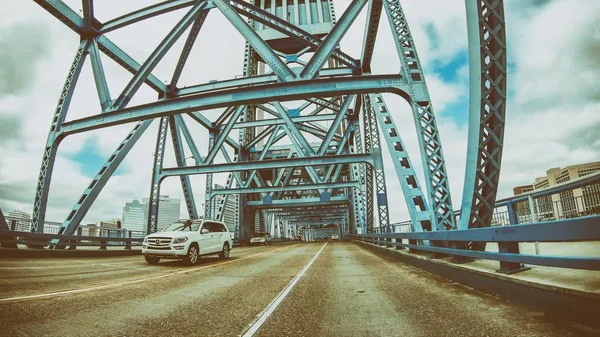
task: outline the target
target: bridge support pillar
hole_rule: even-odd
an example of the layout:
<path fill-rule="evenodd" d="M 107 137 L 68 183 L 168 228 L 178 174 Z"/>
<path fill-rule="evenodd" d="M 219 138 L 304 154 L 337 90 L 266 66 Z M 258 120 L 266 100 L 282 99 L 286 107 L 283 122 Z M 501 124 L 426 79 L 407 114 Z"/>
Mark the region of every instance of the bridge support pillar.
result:
<path fill-rule="evenodd" d="M 524 264 L 512 262 L 508 262 L 500 261 L 500 268 L 496 272 L 504 274 L 512 274 L 520 272 L 531 269 L 531 268 L 524 265 Z M 500 253 L 510 253 L 519 254 L 519 247 L 518 242 L 499 242 L 498 244 Z"/>

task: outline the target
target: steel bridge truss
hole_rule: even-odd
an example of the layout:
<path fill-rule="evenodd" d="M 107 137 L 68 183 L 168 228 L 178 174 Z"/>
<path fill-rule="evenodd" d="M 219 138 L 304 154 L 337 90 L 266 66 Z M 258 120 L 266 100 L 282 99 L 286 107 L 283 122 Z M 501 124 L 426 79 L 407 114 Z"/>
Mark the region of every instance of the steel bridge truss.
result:
<path fill-rule="evenodd" d="M 410 215 L 413 232 L 432 231 L 489 226 L 496 193 L 502 152 L 506 88 L 506 62 L 503 5 L 499 0 L 467 1 L 471 79 L 470 127 L 465 191 L 462 203 L 463 215 L 458 226 L 454 218 L 449 182 L 433 106 L 413 38 L 399 0 L 353 0 L 338 20 L 330 3 L 332 29 L 327 35 L 316 37 L 295 24 L 242 0 L 217 0 L 205 1 L 175 0 L 158 3 L 105 22 L 95 19 L 93 0 L 83 0 L 82 16 L 59 0 L 34 0 L 81 37 L 54 114 L 43 157 L 34 204 L 32 230 L 42 233 L 53 167 L 60 142 L 70 135 L 135 122 L 134 127 L 100 169 L 63 223 L 60 234 L 73 234 L 106 183 L 154 119 L 159 124 L 153 163 L 149 199 L 148 233 L 157 230 L 161 181 L 170 176 L 179 176 L 189 217 L 222 218 L 227 197 L 238 194 L 235 225 L 238 237 L 247 238 L 253 234 L 258 218 L 280 236 L 296 232 L 294 226 L 329 223 L 339 223 L 344 234 L 391 232 L 389 207 L 398 200 L 389 200 L 383 157 L 390 156 Z M 178 82 L 207 17 L 214 11 L 219 11 L 246 41 L 242 77 L 179 87 Z M 186 12 L 145 60 L 138 62 L 108 38 L 105 34 L 182 8 Z M 410 105 L 417 133 L 425 179 L 423 190 L 396 124 L 397 113 L 386 105 L 382 93 L 400 94 Z M 99 102 L 98 113 L 83 118 L 67 121 L 67 114 L 80 72 L 88 55 L 92 66 Z M 386 16 L 393 35 L 401 68 L 394 74 L 373 74 L 370 68 L 382 11 Z M 368 12 L 361 56 L 356 59 L 340 50 L 339 43 L 363 9 Z M 132 74 L 131 80 L 117 96 L 111 96 L 101 57 L 102 53 Z M 151 74 L 156 66 L 187 31 L 187 37 L 169 82 Z M 273 47 L 254 30 L 258 24 L 281 34 L 301 47 L 301 51 L 286 53 Z M 204 214 L 199 213 L 189 175 L 206 174 Z M 159 94 L 155 102 L 133 106 L 128 104 L 144 84 Z M 177 167 L 163 167 L 169 136 Z M 213 175 L 226 172 L 228 176 L 224 189 L 213 189 Z M 201 137 L 187 129 L 190 123 L 201 125 L 207 133 Z M 218 118 L 208 118 L 207 110 L 219 111 Z M 191 154 L 194 164 L 187 165 L 185 158 Z"/>

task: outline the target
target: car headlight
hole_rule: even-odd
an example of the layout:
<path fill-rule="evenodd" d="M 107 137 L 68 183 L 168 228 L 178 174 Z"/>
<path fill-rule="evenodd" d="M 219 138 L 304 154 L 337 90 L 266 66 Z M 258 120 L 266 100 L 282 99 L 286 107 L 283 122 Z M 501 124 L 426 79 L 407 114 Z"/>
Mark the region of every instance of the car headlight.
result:
<path fill-rule="evenodd" d="M 180 238 L 175 238 L 173 242 L 174 244 L 183 243 L 187 241 L 188 239 L 188 237 L 178 237 Z"/>
<path fill-rule="evenodd" d="M 143 243 L 147 243 L 148 241 L 148 237 L 144 237 L 143 242 Z"/>

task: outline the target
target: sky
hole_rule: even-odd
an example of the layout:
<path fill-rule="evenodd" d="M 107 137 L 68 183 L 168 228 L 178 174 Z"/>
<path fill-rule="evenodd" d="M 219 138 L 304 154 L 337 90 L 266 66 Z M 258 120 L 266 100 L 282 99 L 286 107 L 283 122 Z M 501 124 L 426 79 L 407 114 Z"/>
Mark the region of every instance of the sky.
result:
<path fill-rule="evenodd" d="M 509 197 L 514 186 L 532 183 L 536 177 L 545 175 L 546 169 L 600 160 L 600 70 L 600 0 L 505 0 L 505 11 L 509 70 L 505 138 L 498 198 Z M 31 213 L 39 169 L 52 115 L 79 42 L 78 36 L 34 2 L 0 0 L 0 97 L 0 207 L 4 213 L 17 209 Z M 466 20 L 463 0 L 403 0 L 402 4 L 410 26 L 424 71 L 436 115 L 448 172 L 454 209 L 460 208 L 465 168 L 469 95 Z M 63 221 L 104 162 L 134 125 L 122 125 L 65 138 L 60 146 L 52 178 L 46 221 Z M 183 86 L 241 76 L 245 41 L 215 8 L 210 12 L 179 83 Z M 143 135 L 111 179 L 85 217 L 83 224 L 120 217 L 123 205 L 134 198 L 146 198 L 149 193 L 152 163 L 158 124 L 156 120 Z M 110 39 L 141 63 L 187 10 L 179 10 L 160 17 L 139 23 L 108 34 Z M 400 97 L 386 93 L 385 97 L 424 189 L 422 167 L 414 124 L 408 104 Z M 89 60 L 83 68 L 67 118 L 71 120 L 99 113 L 100 107 Z M 400 67 L 387 17 L 382 15 L 373 60 L 373 73 L 398 73 Z M 384 159 L 391 220 L 397 222 L 409 219 L 391 159 L 386 155 Z M 117 1 L 95 1 L 95 15 L 99 21 L 106 21 L 152 3 L 143 0 Z M 360 58 L 367 6 L 341 41 L 341 49 L 355 58 Z M 107 57 L 102 57 L 112 98 L 116 98 L 132 76 Z M 185 34 L 153 72 L 161 81 L 169 80 L 185 38 Z M 178 178 L 168 178 L 163 183 L 161 193 L 175 198 L 183 196 Z M 128 106 L 155 101 L 156 93 L 143 85 Z M 201 127 L 186 120 L 202 153 L 206 153 L 206 138 Z M 192 176 L 191 180 L 199 208 L 204 198 L 204 176 Z M 333 0 L 338 19 L 351 0 Z M 81 0 L 64 1 L 81 14 Z M 165 157 L 165 167 L 176 166 L 170 150 Z M 226 174 L 215 176 L 215 182 L 225 182 Z M 208 111 L 207 116 L 214 119 L 218 113 Z M 188 213 L 182 200 L 182 216 Z"/>

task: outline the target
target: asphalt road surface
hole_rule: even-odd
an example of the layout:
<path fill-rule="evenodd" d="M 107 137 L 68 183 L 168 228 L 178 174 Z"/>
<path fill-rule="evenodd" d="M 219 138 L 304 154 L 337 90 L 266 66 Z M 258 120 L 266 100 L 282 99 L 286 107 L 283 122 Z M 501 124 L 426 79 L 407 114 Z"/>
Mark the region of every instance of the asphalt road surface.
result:
<path fill-rule="evenodd" d="M 197 266 L 187 267 L 176 261 L 166 261 L 154 266 L 147 265 L 142 256 L 130 257 L 69 259 L 0 259 L 0 336 L 306 336 L 572 336 L 595 335 L 599 332 L 550 320 L 540 313 L 525 309 L 385 257 L 381 257 L 349 242 L 288 244 L 263 247 L 243 247 L 232 250 L 231 259 L 225 260 L 205 256 Z"/>

